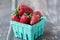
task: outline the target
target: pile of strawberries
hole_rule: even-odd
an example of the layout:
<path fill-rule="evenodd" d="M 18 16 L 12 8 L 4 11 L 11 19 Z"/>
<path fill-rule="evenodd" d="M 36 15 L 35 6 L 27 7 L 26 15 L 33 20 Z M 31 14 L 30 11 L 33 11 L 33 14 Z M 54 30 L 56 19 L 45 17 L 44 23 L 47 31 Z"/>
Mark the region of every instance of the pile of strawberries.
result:
<path fill-rule="evenodd" d="M 33 9 L 28 6 L 24 4 L 20 4 L 16 10 L 15 11 L 11 18 L 13 21 L 17 21 L 18 22 L 28 24 L 32 24 L 30 25 L 37 23 L 39 20 L 40 22 L 40 19 L 42 15 L 39 11 L 33 11 Z"/>

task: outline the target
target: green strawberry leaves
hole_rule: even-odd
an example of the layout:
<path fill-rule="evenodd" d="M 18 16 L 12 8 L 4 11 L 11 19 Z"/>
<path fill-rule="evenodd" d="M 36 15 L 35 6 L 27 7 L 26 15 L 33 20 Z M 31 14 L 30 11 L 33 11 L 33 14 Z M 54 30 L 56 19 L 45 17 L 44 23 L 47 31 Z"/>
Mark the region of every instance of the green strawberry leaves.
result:
<path fill-rule="evenodd" d="M 10 15 L 18 15 L 19 8 L 18 7 L 12 12 L 14 13 Z"/>
<path fill-rule="evenodd" d="M 32 16 L 32 13 L 28 15 L 29 14 L 24 13 L 24 15 L 26 15 L 30 20 Z"/>

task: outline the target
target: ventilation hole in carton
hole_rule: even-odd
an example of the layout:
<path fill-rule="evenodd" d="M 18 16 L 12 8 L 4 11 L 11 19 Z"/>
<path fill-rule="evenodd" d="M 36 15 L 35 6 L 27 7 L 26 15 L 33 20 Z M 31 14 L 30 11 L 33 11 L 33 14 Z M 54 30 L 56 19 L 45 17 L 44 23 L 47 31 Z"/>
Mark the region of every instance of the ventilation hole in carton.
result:
<path fill-rule="evenodd" d="M 26 36 L 27 40 L 28 40 L 28 35 L 26 33 Z"/>
<path fill-rule="evenodd" d="M 34 40 L 36 39 L 36 34 L 34 34 Z"/>
<path fill-rule="evenodd" d="M 16 37 L 19 39 L 20 39 L 20 37 Z"/>
<path fill-rule="evenodd" d="M 38 32 L 38 37 L 39 35 L 39 30 Z"/>
<path fill-rule="evenodd" d="M 23 34 L 21 32 L 21 37 L 23 40 Z"/>
<path fill-rule="evenodd" d="M 18 32 L 15 33 L 18 34 Z"/>

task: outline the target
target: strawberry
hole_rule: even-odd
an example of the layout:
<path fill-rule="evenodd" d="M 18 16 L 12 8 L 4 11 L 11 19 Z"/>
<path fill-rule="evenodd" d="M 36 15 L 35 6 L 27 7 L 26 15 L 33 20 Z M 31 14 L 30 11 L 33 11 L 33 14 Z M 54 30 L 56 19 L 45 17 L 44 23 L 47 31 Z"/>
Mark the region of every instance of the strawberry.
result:
<path fill-rule="evenodd" d="M 26 23 L 27 25 L 30 21 L 29 17 L 25 15 L 22 15 L 20 19 L 21 24 L 22 23 Z"/>
<path fill-rule="evenodd" d="M 20 10 L 19 12 L 18 10 L 18 15 L 21 16 L 24 14 L 24 10 Z"/>
<path fill-rule="evenodd" d="M 33 15 L 30 22 L 31 25 L 37 23 L 40 19 L 39 15 Z"/>
<path fill-rule="evenodd" d="M 26 5 L 22 4 L 20 4 L 19 7 L 19 9 L 26 10 Z"/>
<path fill-rule="evenodd" d="M 37 11 L 33 12 L 33 15 L 39 15 L 41 17 L 42 16 L 41 12 Z"/>
<path fill-rule="evenodd" d="M 33 11 L 31 8 L 27 8 L 26 11 L 26 13 L 30 14 L 34 12 Z"/>
<path fill-rule="evenodd" d="M 28 6 L 24 4 L 20 4 L 22 5 L 19 5 L 19 8 L 25 11 L 25 12 L 29 14 L 33 12 L 32 8 L 31 8 Z"/>
<path fill-rule="evenodd" d="M 12 18 L 10 18 L 14 21 L 20 22 L 19 21 L 19 19 L 17 15 L 12 15 Z"/>

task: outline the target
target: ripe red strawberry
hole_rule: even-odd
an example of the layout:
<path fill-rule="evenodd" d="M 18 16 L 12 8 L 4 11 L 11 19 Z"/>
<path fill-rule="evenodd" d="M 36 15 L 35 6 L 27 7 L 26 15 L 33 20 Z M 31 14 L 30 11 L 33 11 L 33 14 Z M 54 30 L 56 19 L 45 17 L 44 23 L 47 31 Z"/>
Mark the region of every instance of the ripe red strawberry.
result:
<path fill-rule="evenodd" d="M 20 22 L 19 21 L 19 19 L 17 15 L 12 15 L 12 18 L 10 18 L 14 21 Z"/>
<path fill-rule="evenodd" d="M 24 4 L 20 4 L 19 7 L 19 9 L 26 10 L 26 5 Z"/>
<path fill-rule="evenodd" d="M 24 10 L 19 10 L 18 13 L 19 16 L 22 16 L 24 14 Z"/>
<path fill-rule="evenodd" d="M 20 4 L 22 5 L 19 5 L 19 8 L 25 11 L 25 12 L 29 14 L 33 12 L 32 8 L 31 8 L 28 6 L 24 4 Z"/>
<path fill-rule="evenodd" d="M 20 19 L 21 24 L 22 23 L 26 23 L 26 24 L 30 22 L 30 18 L 29 20 L 28 16 L 24 15 L 22 15 Z"/>
<path fill-rule="evenodd" d="M 27 8 L 25 12 L 29 14 L 33 13 L 33 12 L 32 8 L 27 7 Z"/>
<path fill-rule="evenodd" d="M 39 15 L 33 15 L 30 22 L 31 25 L 37 23 L 40 19 Z"/>
<path fill-rule="evenodd" d="M 41 12 L 37 11 L 36 11 L 32 14 L 35 15 L 39 15 L 41 17 L 42 16 Z"/>

